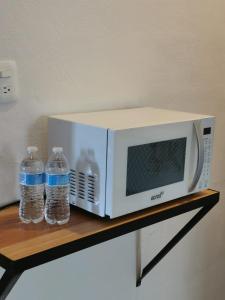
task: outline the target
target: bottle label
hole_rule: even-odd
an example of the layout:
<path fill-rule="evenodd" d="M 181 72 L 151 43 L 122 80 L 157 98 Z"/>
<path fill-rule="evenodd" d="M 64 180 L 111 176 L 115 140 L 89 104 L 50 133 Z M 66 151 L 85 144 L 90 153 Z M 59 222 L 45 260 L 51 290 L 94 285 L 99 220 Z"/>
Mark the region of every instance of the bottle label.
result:
<path fill-rule="evenodd" d="M 44 184 L 45 182 L 45 173 L 30 174 L 28 173 L 21 172 L 19 176 L 19 181 L 21 185 L 35 185 Z"/>
<path fill-rule="evenodd" d="M 62 174 L 58 175 L 54 174 L 46 174 L 46 184 L 49 186 L 59 186 L 68 185 L 69 183 L 69 173 L 67 174 Z"/>

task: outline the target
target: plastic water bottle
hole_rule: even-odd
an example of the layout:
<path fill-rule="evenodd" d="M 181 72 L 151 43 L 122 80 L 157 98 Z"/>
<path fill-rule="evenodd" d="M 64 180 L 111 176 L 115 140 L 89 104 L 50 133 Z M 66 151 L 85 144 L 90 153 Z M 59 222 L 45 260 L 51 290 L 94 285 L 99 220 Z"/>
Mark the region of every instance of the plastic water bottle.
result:
<path fill-rule="evenodd" d="M 21 196 L 19 210 L 19 216 L 23 223 L 28 223 L 32 222 L 37 223 L 43 220 L 44 216 L 44 186 L 45 178 L 44 169 L 44 165 L 37 155 L 38 148 L 33 146 L 29 146 L 31 147 L 27 147 L 27 157 L 25 157 L 21 163 L 20 168 L 20 188 Z"/>
<path fill-rule="evenodd" d="M 70 217 L 69 192 L 69 175 L 70 171 L 68 162 L 63 152 L 63 148 L 59 147 L 54 147 L 52 150 L 52 154 L 49 159 L 46 166 L 45 170 L 46 174 L 46 194 L 45 217 L 46 221 L 50 224 L 54 224 L 56 223 L 60 225 L 68 222 Z"/>

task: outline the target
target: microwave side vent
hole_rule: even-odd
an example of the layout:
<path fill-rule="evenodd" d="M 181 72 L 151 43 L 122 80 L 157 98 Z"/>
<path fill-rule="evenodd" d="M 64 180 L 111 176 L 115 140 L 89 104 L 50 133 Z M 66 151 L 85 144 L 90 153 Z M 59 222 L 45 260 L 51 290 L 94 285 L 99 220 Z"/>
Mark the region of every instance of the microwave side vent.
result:
<path fill-rule="evenodd" d="M 78 198 L 82 199 L 83 201 L 85 198 L 85 174 L 83 172 L 79 172 L 78 187 Z"/>
<path fill-rule="evenodd" d="M 70 178 L 70 194 L 82 200 L 87 200 L 90 202 L 95 203 L 96 199 L 96 176 L 92 175 L 87 175 L 86 176 L 84 172 L 78 172 L 79 176 L 77 176 L 77 174 L 76 170 L 71 169 Z"/>
<path fill-rule="evenodd" d="M 72 169 L 70 171 L 70 193 L 72 196 L 76 196 L 77 192 L 76 194 L 76 171 Z"/>
<path fill-rule="evenodd" d="M 88 201 L 93 202 L 95 202 L 96 194 L 95 196 L 96 192 L 95 190 L 97 189 L 95 187 L 96 183 L 95 176 L 93 175 L 88 175 L 87 180 L 88 178 L 88 194 L 87 199 L 88 197 Z"/>
<path fill-rule="evenodd" d="M 88 175 L 83 172 L 79 172 L 78 191 L 78 198 L 80 199 L 89 201 L 94 203 L 96 198 L 96 187 L 95 189 L 96 181 L 95 176 L 91 175 Z"/>

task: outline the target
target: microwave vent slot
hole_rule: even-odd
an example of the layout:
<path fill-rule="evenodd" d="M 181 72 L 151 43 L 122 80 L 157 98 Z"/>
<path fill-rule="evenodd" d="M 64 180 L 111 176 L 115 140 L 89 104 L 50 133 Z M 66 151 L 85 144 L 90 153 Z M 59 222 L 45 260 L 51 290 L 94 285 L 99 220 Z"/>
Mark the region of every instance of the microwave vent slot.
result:
<path fill-rule="evenodd" d="M 79 172 L 78 188 L 78 198 L 79 198 L 83 200 L 85 200 L 85 183 L 86 179 L 85 178 L 85 174 L 83 172 Z"/>
<path fill-rule="evenodd" d="M 72 169 L 71 168 L 70 179 L 70 194 L 78 199 L 82 200 L 86 200 L 90 202 L 95 203 L 96 197 L 96 177 L 93 175 L 88 175 L 83 172 L 76 172 L 76 170 Z"/>
<path fill-rule="evenodd" d="M 72 196 L 76 196 L 76 171 L 72 169 L 70 171 L 70 193 Z"/>
<path fill-rule="evenodd" d="M 95 202 L 95 177 L 92 175 L 88 175 L 87 178 L 87 182 L 88 194 L 87 198 L 88 196 L 88 201 L 93 202 Z"/>

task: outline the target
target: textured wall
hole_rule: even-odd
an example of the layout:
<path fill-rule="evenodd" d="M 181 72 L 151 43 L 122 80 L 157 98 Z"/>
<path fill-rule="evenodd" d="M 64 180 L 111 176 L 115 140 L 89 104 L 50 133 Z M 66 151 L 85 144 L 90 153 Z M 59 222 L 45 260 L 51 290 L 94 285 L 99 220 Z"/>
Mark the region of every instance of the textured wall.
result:
<path fill-rule="evenodd" d="M 224 136 L 225 90 L 224 86 L 225 72 L 225 20 L 224 16 L 225 4 L 222 0 L 96 0 L 67 0 L 63 1 L 55 0 L 11 0 L 0 2 L 0 59 L 12 59 L 17 62 L 19 78 L 20 96 L 17 103 L 9 105 L 0 105 L 0 127 L 2 131 L 0 137 L 0 177 L 1 205 L 15 199 L 16 175 L 18 164 L 24 155 L 26 145 L 34 144 L 39 146 L 43 159 L 46 159 L 46 115 L 54 113 L 83 111 L 147 105 L 217 115 L 217 127 L 215 144 L 212 186 L 223 189 L 225 177 L 225 149 Z M 184 261 L 187 253 L 185 249 L 192 245 L 194 261 L 185 262 L 186 276 L 179 276 L 180 290 L 176 284 L 176 280 L 170 275 L 171 265 L 165 263 L 163 271 L 154 277 L 160 279 L 164 273 L 170 277 L 167 298 L 155 281 L 151 289 L 155 299 L 186 299 L 190 300 L 223 299 L 224 289 L 222 278 L 225 278 L 224 263 L 225 246 L 224 239 L 224 205 L 222 201 L 202 224 L 198 231 L 180 246 L 180 266 Z M 164 232 L 166 237 L 170 233 L 160 227 L 156 232 Z M 148 296 L 144 286 L 141 300 Z M 177 259 L 176 255 L 171 255 L 171 263 Z M 179 227 L 179 221 L 170 226 Z"/>

